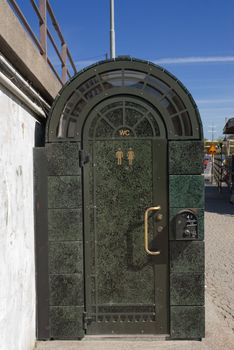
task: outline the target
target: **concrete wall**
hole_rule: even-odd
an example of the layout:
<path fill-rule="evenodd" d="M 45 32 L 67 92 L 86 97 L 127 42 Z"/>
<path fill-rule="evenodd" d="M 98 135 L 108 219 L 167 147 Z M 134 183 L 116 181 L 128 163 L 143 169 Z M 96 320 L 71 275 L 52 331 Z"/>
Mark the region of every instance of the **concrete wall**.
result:
<path fill-rule="evenodd" d="M 17 18 L 6 0 L 0 0 L 0 44 L 1 52 L 21 74 L 27 81 L 31 82 L 33 87 L 49 102 L 52 102 L 54 97 L 55 97 L 62 86 L 61 84 L 50 68 L 47 62 L 39 52 L 32 41 L 28 33 L 26 32 Z"/>
<path fill-rule="evenodd" d="M 33 349 L 35 341 L 35 275 L 34 252 L 34 229 L 33 206 L 33 167 L 32 148 L 34 145 L 34 137 L 35 119 L 31 116 L 29 112 L 16 101 L 5 91 L 0 86 L 0 336 L 0 350 L 29 350 Z"/>

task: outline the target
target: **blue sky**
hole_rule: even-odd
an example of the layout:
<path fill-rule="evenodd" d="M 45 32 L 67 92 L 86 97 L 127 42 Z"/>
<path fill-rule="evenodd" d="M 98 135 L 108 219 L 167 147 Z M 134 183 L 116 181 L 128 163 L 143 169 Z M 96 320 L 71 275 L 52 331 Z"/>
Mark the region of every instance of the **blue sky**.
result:
<path fill-rule="evenodd" d="M 213 124 L 216 130 L 215 136 L 220 136 L 226 119 L 234 115 L 234 0 L 165 0 L 161 1 L 155 0 L 115 0 L 116 18 L 116 49 L 117 55 L 128 55 L 152 61 L 159 64 L 177 76 L 185 85 L 189 89 L 198 105 L 203 122 L 205 137 L 211 137 L 210 131 Z M 78 69 L 104 58 L 106 53 L 109 53 L 109 0 L 50 0 L 54 11 Z M 17 0 L 26 16 L 36 31 L 36 19 L 32 12 L 29 0 Z M 56 59 L 53 52 L 51 52 L 52 59 L 56 64 Z"/>

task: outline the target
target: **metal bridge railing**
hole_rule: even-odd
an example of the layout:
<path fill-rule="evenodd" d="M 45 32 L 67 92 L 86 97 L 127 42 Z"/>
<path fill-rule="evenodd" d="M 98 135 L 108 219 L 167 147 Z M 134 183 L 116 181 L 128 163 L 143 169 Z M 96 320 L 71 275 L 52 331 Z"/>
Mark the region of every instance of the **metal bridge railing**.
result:
<path fill-rule="evenodd" d="M 39 20 L 39 24 L 40 34 L 39 39 L 35 34 L 24 15 L 19 6 L 16 0 L 8 0 L 19 19 L 30 36 L 38 49 L 40 53 L 45 59 L 48 63 L 53 72 L 61 83 L 61 85 L 65 83 L 68 77 L 71 78 L 77 71 L 76 67 L 66 43 L 49 1 L 50 0 L 39 0 L 39 7 L 34 0 L 30 0 L 32 6 Z M 60 76 L 55 66 L 51 61 L 48 56 L 48 47 L 47 40 L 48 38 L 53 47 L 61 64 L 61 69 L 62 71 Z M 61 49 L 59 49 L 52 34 L 51 33 L 47 25 L 47 16 L 49 15 L 53 26 L 57 34 L 61 44 Z M 73 73 L 70 73 L 68 66 L 72 67 Z"/>

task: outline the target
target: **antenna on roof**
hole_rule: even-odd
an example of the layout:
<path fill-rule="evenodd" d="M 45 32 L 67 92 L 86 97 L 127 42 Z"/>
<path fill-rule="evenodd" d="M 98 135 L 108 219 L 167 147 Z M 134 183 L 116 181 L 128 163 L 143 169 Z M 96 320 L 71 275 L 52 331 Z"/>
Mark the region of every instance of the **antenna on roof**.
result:
<path fill-rule="evenodd" d="M 110 58 L 112 59 L 116 57 L 115 46 L 115 24 L 114 7 L 114 0 L 110 0 Z"/>

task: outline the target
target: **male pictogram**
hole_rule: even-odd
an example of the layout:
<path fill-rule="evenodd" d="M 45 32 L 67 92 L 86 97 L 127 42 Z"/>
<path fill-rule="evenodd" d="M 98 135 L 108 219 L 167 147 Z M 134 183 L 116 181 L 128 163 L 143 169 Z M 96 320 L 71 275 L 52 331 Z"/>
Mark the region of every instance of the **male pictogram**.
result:
<path fill-rule="evenodd" d="M 118 148 L 117 152 L 116 153 L 117 163 L 118 165 L 122 165 L 122 163 L 124 155 L 122 150 L 120 149 L 122 148 Z"/>
<path fill-rule="evenodd" d="M 135 157 L 135 154 L 132 148 L 129 148 L 127 155 L 128 161 L 129 161 L 129 165 L 132 166 L 133 165 L 133 161 Z"/>

